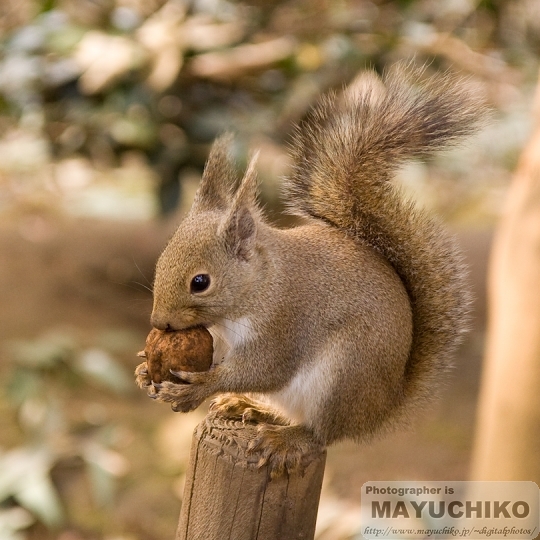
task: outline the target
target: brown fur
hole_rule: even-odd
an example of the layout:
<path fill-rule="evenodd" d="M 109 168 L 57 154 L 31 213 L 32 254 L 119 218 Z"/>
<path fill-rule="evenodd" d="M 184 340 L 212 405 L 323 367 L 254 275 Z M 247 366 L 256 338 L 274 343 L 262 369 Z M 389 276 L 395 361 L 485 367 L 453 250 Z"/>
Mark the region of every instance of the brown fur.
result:
<path fill-rule="evenodd" d="M 254 415 L 252 399 L 222 398 L 214 407 L 215 413 L 254 419 L 274 418 L 280 429 L 260 426 L 260 435 L 252 449 L 264 449 L 264 459 L 276 473 L 301 466 L 299 454 L 310 440 L 324 445 L 344 438 L 364 440 L 396 424 L 433 394 L 449 365 L 451 355 L 466 328 L 469 297 L 463 264 L 453 240 L 436 222 L 407 202 L 389 181 L 395 168 L 407 158 L 424 155 L 472 131 L 483 114 L 477 100 L 464 82 L 446 76 L 421 81 L 424 74 L 399 67 L 385 77 L 384 86 L 371 75 L 339 99 L 334 95 L 325 97 L 304 124 L 300 124 L 293 147 L 296 169 L 287 183 L 288 200 L 294 212 L 302 214 L 309 221 L 304 226 L 281 231 L 265 223 L 256 202 L 256 183 L 253 161 L 236 191 L 225 138 L 218 141 L 210 157 L 192 211 L 183 221 L 157 263 L 152 324 L 159 329 L 179 329 L 201 324 L 225 338 L 226 350 L 208 373 L 184 374 L 191 385 L 164 384 L 152 397 L 173 403 L 174 410 L 190 411 L 211 395 L 224 392 L 249 393 L 274 411 Z M 211 275 L 210 289 L 200 294 L 190 293 L 189 283 L 199 272 Z"/>
<path fill-rule="evenodd" d="M 369 75 L 341 100 L 334 94 L 325 96 L 306 121 L 298 127 L 293 146 L 295 172 L 287 183 L 287 199 L 293 212 L 321 219 L 374 247 L 395 269 L 407 289 L 413 313 L 413 343 L 406 371 L 405 405 L 431 398 L 443 378 L 441 374 L 450 367 L 452 354 L 468 328 L 469 289 L 466 283 L 466 269 L 454 240 L 438 222 L 404 198 L 398 189 L 389 182 L 395 169 L 411 158 L 424 156 L 455 142 L 475 131 L 486 118 L 487 110 L 480 97 L 466 80 L 446 75 L 436 75 L 426 79 L 423 70 L 399 63 L 385 75 L 383 87 Z"/>

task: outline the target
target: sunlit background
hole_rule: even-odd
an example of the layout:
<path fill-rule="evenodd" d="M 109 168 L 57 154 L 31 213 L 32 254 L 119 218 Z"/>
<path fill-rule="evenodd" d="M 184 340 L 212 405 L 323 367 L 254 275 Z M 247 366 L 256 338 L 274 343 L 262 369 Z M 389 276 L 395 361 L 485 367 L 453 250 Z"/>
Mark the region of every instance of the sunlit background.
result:
<path fill-rule="evenodd" d="M 517 161 L 533 127 L 532 104 L 537 80 L 540 45 L 540 3 L 536 0 L 288 0 L 227 1 L 223 0 L 1 0 L 0 11 L 0 540 L 157 540 L 173 538 L 181 504 L 183 480 L 193 428 L 205 413 L 175 414 L 136 389 L 132 374 L 148 331 L 154 262 L 193 197 L 211 141 L 225 129 L 236 131 L 235 155 L 241 168 L 251 150 L 260 149 L 259 171 L 267 216 L 279 223 L 287 223 L 278 200 L 280 178 L 288 173 L 287 145 L 293 128 L 323 91 L 344 86 L 366 67 L 380 71 L 397 60 L 413 57 L 433 70 L 458 71 L 483 88 L 493 112 L 491 125 L 464 145 L 428 161 L 407 166 L 397 178 L 414 198 L 453 226 L 466 253 L 476 294 L 474 328 L 460 353 L 442 399 L 409 432 L 393 435 L 366 448 L 346 443 L 330 449 L 319 515 L 318 540 L 342 540 L 359 537 L 360 486 L 367 480 L 463 480 L 469 477 L 486 321 L 485 276 L 492 230 L 496 228 Z"/>

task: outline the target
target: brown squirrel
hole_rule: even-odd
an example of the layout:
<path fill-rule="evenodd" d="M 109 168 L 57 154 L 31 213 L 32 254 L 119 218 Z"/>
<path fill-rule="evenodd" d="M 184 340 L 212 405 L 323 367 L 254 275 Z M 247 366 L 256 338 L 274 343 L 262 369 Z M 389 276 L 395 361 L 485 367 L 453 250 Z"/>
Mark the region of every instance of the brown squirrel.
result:
<path fill-rule="evenodd" d="M 199 325 L 207 326 L 214 339 L 214 362 L 209 372 L 177 374 L 190 384 L 151 384 L 145 370 L 139 370 L 139 384 L 149 387 L 151 396 L 173 404 L 174 411 L 192 411 L 211 395 L 220 394 L 210 407 L 213 413 L 259 423 L 257 439 L 251 445 L 275 475 L 301 467 L 307 449 L 349 438 L 362 441 L 401 423 L 431 400 L 450 365 L 451 356 L 467 328 L 469 295 L 462 258 L 451 236 L 434 220 L 413 206 L 391 181 L 396 168 L 409 158 L 421 157 L 475 131 L 483 119 L 485 108 L 467 81 L 447 74 L 425 77 L 425 70 L 397 65 L 380 80 L 372 73 L 342 95 L 327 94 L 296 130 L 292 150 L 294 168 L 286 183 L 287 201 L 292 211 L 306 219 L 303 225 L 283 230 L 267 224 L 257 203 L 255 159 L 251 160 L 243 179 L 238 184 L 229 155 L 231 136 L 220 137 L 212 148 L 193 206 L 160 257 L 156 269 L 151 325 L 162 330 L 177 330 Z"/>

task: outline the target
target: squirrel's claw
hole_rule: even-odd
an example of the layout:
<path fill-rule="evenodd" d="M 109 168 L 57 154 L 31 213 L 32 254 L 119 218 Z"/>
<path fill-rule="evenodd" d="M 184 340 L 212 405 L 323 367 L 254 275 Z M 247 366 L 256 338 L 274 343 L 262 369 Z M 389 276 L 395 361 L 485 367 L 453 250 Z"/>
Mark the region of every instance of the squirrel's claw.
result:
<path fill-rule="evenodd" d="M 142 362 L 144 363 L 139 364 L 135 370 L 135 378 L 137 386 L 142 389 L 146 389 L 150 386 L 152 382 L 149 376 L 147 362 Z"/>
<path fill-rule="evenodd" d="M 247 452 L 259 454 L 258 467 L 268 466 L 271 478 L 275 478 L 285 473 L 290 474 L 298 472 L 302 474 L 313 458 L 319 454 L 323 446 L 306 427 L 301 425 L 285 426 L 262 424 L 257 427 L 257 436 L 249 443 Z"/>

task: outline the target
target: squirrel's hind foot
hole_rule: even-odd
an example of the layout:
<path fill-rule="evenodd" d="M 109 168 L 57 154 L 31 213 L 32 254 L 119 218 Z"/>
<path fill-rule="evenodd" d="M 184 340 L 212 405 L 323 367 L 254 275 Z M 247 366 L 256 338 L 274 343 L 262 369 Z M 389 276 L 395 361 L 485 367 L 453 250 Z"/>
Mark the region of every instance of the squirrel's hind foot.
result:
<path fill-rule="evenodd" d="M 260 424 L 266 423 L 283 426 L 289 425 L 289 421 L 278 412 L 244 395 L 240 395 L 229 393 L 219 395 L 210 403 L 210 413 L 219 416 L 231 419 L 236 419 L 251 423 Z"/>
<path fill-rule="evenodd" d="M 324 446 L 307 427 L 300 425 L 281 426 L 277 425 L 262 424 L 258 427 L 256 437 L 251 441 L 248 447 L 248 452 L 261 455 L 257 466 L 261 467 L 267 465 L 270 471 L 271 479 L 280 476 L 285 473 L 289 474 L 297 472 L 301 474 L 316 456 L 323 450 Z"/>

